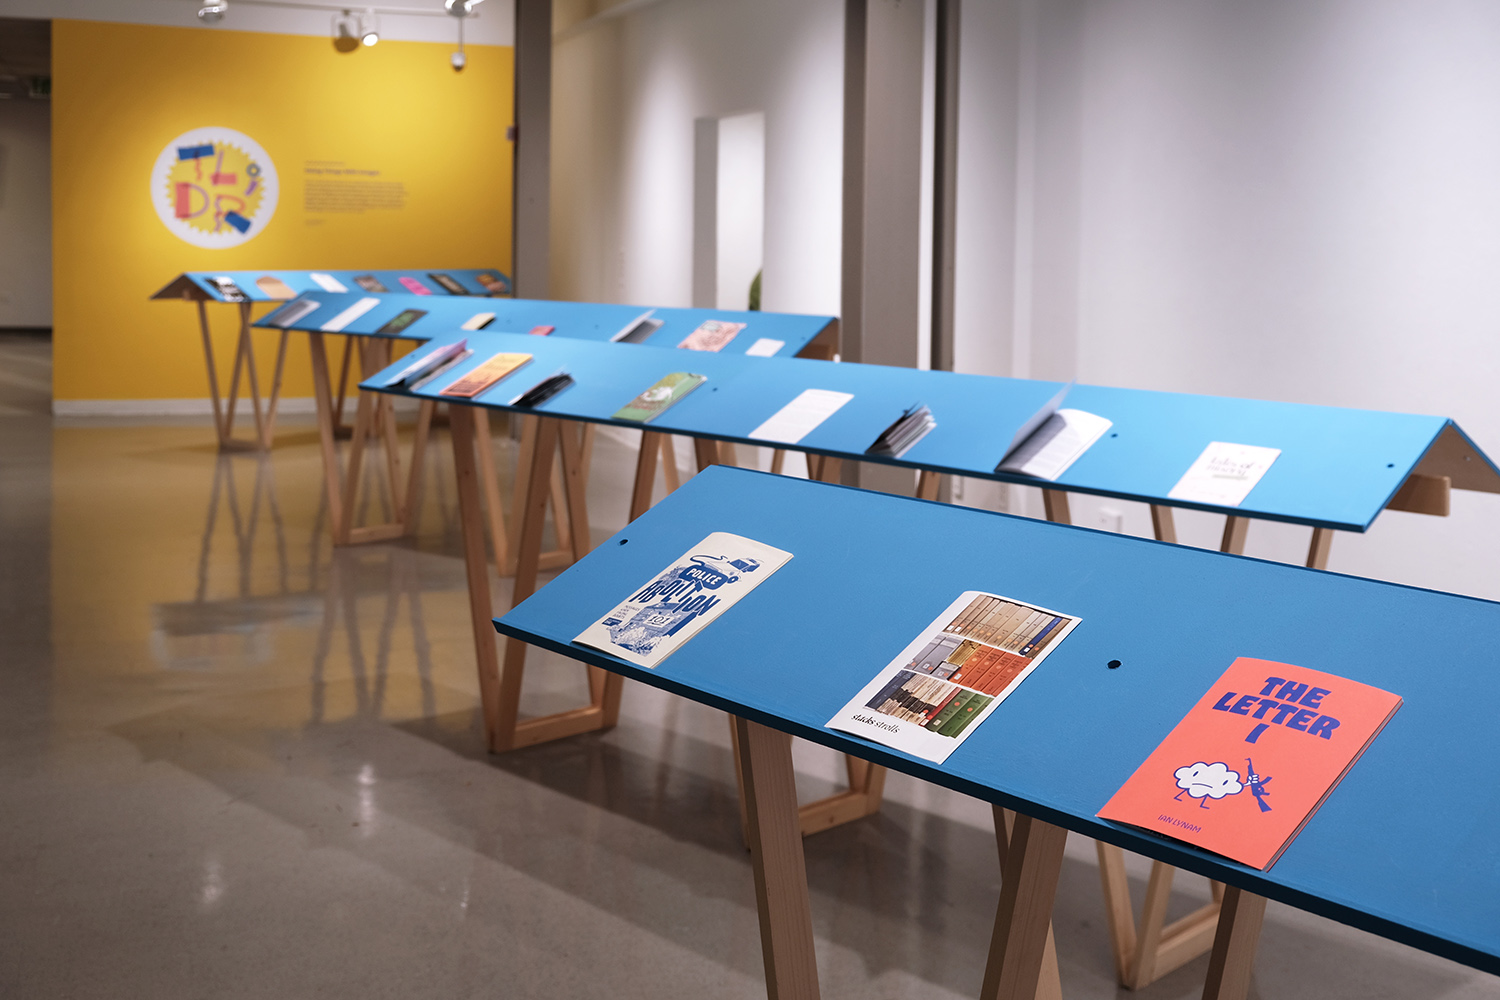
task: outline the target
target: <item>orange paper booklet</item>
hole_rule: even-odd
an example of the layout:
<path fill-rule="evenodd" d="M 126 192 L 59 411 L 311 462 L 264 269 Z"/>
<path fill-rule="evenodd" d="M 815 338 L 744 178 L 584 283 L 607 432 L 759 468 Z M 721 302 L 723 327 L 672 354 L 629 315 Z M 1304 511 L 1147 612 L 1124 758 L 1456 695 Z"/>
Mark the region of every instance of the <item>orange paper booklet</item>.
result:
<path fill-rule="evenodd" d="M 1264 871 L 1273 864 L 1402 704 L 1400 696 L 1337 676 L 1277 662 L 1240 657 L 1096 815 L 1182 841 Z"/>
<path fill-rule="evenodd" d="M 500 353 L 488 359 L 441 391 L 441 395 L 464 398 L 473 398 L 531 360 L 533 355 L 524 353 Z"/>

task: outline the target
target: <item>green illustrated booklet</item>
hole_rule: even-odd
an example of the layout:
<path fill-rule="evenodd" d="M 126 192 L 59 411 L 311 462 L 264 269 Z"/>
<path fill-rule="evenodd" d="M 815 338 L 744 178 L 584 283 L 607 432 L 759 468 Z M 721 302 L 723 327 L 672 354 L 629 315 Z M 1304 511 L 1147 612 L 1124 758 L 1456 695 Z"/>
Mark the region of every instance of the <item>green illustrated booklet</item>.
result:
<path fill-rule="evenodd" d="M 667 374 L 614 414 L 613 419 L 647 422 L 666 410 L 707 380 L 704 375 L 681 372 Z"/>

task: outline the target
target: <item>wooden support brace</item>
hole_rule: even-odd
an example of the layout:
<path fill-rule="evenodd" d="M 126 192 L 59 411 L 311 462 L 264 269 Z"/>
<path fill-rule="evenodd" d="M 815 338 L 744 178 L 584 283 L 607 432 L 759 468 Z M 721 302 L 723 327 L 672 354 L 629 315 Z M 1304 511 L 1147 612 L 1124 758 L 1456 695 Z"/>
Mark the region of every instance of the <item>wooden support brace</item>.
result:
<path fill-rule="evenodd" d="M 1068 495 L 1066 491 L 1043 488 L 1044 511 L 1046 520 L 1054 523 L 1071 524 L 1071 518 Z"/>
<path fill-rule="evenodd" d="M 938 500 L 942 479 L 941 473 L 925 470 L 921 470 L 918 477 L 916 495 L 919 498 L 930 500 Z"/>
<path fill-rule="evenodd" d="M 1000 898 L 981 994 L 982 1000 L 1033 1000 L 1038 996 L 1051 933 L 1051 912 L 1068 831 L 1024 815 L 1016 815 L 1006 846 Z M 997 817 L 997 838 L 1005 827 L 1004 818 Z"/>
<path fill-rule="evenodd" d="M 1208 974 L 1203 994 L 1204 1000 L 1246 1000 L 1253 963 L 1267 900 L 1231 886 L 1226 888 L 1222 905 L 1222 914 L 1214 941 Z"/>
<path fill-rule="evenodd" d="M 1318 527 L 1314 527 L 1306 564 L 1309 568 L 1320 569 L 1326 569 L 1333 537 L 1333 529 Z"/>
<path fill-rule="evenodd" d="M 1436 516 L 1448 516 L 1450 511 L 1451 477 L 1444 475 L 1431 475 L 1412 472 L 1387 504 L 1388 509 L 1428 514 Z"/>
<path fill-rule="evenodd" d="M 513 575 L 516 571 L 516 555 L 521 526 L 520 512 L 529 488 L 529 479 L 539 419 L 544 419 L 534 415 L 521 416 L 520 431 L 520 446 L 517 461 L 514 494 L 507 549 L 509 558 L 500 571 L 502 575 Z M 542 570 L 559 569 L 571 564 L 571 538 L 566 504 L 563 499 L 561 481 L 551 479 L 549 475 L 555 534 L 559 548 L 539 554 L 539 565 Z"/>
<path fill-rule="evenodd" d="M 1250 520 L 1245 517 L 1228 515 L 1221 541 L 1220 552 L 1242 555 L 1244 551 Z"/>
<path fill-rule="evenodd" d="M 1155 538 L 1159 541 L 1176 544 L 1177 540 L 1173 510 L 1170 506 L 1151 504 L 1150 508 Z"/>
<path fill-rule="evenodd" d="M 1049 920 L 1045 950 L 1035 997 L 1035 1000 L 1061 1000 L 1062 995 L 1053 928 Z M 1004 871 L 1012 836 L 1016 813 L 994 805 L 993 811 L 1000 868 Z"/>
<path fill-rule="evenodd" d="M 790 736 L 743 719 L 734 719 L 735 743 L 746 809 L 768 997 L 772 1000 L 817 1000 L 819 989 L 804 856 L 798 826 L 797 806 Z"/>
<path fill-rule="evenodd" d="M 555 455 L 561 450 L 562 503 L 569 513 L 572 530 L 570 559 L 579 559 L 589 551 L 589 536 L 582 471 L 582 442 L 576 428 L 554 418 L 538 417 L 535 422 L 524 500 L 512 513 L 519 530 L 514 550 L 516 563 L 512 602 L 518 604 L 534 593 L 541 562 L 541 537 L 552 488 Z M 539 718 L 519 720 L 519 703 L 527 646 L 516 638 L 506 638 L 493 705 L 486 705 L 486 730 L 491 750 L 501 752 L 610 727 L 617 721 L 623 678 L 589 667 L 590 704 Z M 466 537 L 466 559 L 476 543 L 479 558 L 483 558 L 482 518 L 463 519 L 464 531 L 479 530 L 474 543 Z M 476 632 L 482 684 L 486 649 L 493 658 L 493 639 L 487 635 L 481 643 Z M 460 436 L 454 434 L 455 464 L 459 462 Z M 455 427 L 461 421 L 458 412 L 472 407 L 453 407 Z M 490 626 L 486 609 L 484 625 Z"/>
<path fill-rule="evenodd" d="M 468 406 L 450 407 L 450 423 L 461 531 L 482 711 L 487 746 L 494 747 L 497 741 L 496 722 L 499 716 L 499 670 L 495 634 L 492 623 L 493 609 L 489 579 L 489 566 L 485 554 L 483 516 L 480 500 L 480 477 L 475 458 L 475 408 Z"/>
<path fill-rule="evenodd" d="M 494 457 L 489 410 L 477 407 L 465 407 L 472 411 L 478 451 L 478 468 L 482 481 L 483 493 L 494 561 L 502 572 L 511 563 L 510 546 L 510 536 L 503 513 L 499 479 Z"/>
<path fill-rule="evenodd" d="M 810 835 L 875 814 L 881 806 L 887 769 L 847 754 L 845 758 L 848 790 L 805 804 L 799 808 L 799 826 L 803 836 Z"/>

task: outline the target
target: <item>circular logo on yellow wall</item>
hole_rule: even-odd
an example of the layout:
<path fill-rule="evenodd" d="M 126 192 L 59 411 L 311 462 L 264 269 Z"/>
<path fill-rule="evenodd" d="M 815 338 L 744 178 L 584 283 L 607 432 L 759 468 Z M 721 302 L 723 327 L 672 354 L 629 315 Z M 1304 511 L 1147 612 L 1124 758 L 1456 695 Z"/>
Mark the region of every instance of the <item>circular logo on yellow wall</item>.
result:
<path fill-rule="evenodd" d="M 228 248 L 253 239 L 269 222 L 277 206 L 279 187 L 275 167 L 266 151 L 251 138 L 235 130 L 219 127 L 205 127 L 186 132 L 170 142 L 157 158 L 151 177 L 151 197 L 159 218 L 175 235 L 192 245 L 205 248 Z"/>

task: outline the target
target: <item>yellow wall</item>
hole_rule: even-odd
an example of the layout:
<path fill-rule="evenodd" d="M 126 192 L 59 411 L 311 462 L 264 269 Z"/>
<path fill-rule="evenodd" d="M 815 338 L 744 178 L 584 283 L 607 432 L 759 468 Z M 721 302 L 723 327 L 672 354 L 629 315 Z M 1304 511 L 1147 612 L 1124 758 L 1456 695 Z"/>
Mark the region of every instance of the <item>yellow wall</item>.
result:
<path fill-rule="evenodd" d="M 193 308 L 185 303 L 147 299 L 176 275 L 188 270 L 497 267 L 510 271 L 511 191 L 512 49 L 470 45 L 466 70 L 455 74 L 449 63 L 450 45 L 388 41 L 344 55 L 327 38 L 59 20 L 53 22 L 54 399 L 65 400 L 204 398 L 208 393 Z M 245 132 L 268 152 L 278 171 L 281 197 L 273 219 L 258 236 L 234 248 L 206 250 L 182 242 L 158 220 L 150 200 L 150 174 L 158 153 L 179 134 L 207 125 Z M 304 212 L 304 165 L 310 161 L 341 161 L 406 185 L 406 207 L 353 214 Z M 312 395 L 305 346 L 294 338 L 284 390 L 286 396 Z M 233 306 L 212 306 L 222 379 L 230 359 Z M 257 353 L 268 378 L 274 338 L 261 334 Z"/>

